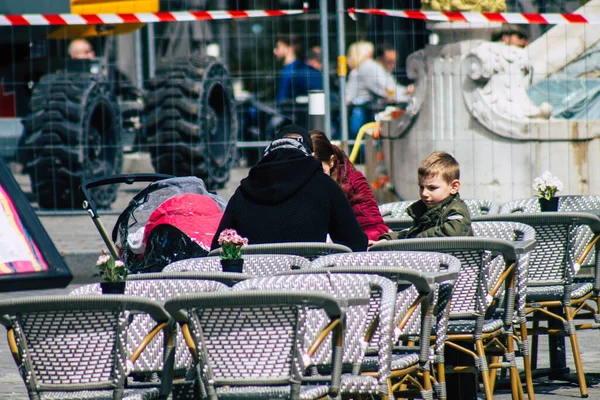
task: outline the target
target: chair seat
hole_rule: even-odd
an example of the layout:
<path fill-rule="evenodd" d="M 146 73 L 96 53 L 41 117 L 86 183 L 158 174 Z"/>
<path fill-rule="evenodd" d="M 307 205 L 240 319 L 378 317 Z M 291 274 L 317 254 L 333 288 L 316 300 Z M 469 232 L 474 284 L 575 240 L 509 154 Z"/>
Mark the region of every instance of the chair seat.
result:
<path fill-rule="evenodd" d="M 290 386 L 243 386 L 241 387 L 221 387 L 216 390 L 219 399 L 238 399 L 242 400 L 253 399 L 259 400 L 266 399 L 290 399 Z M 300 397 L 301 400 L 310 400 L 320 398 L 326 396 L 328 392 L 328 387 L 323 385 L 305 386 L 301 388 Z"/>
<path fill-rule="evenodd" d="M 105 400 L 113 400 L 113 391 L 101 390 L 96 391 L 72 391 L 50 392 L 42 393 L 41 398 L 43 400 L 82 399 Z M 159 390 L 156 388 L 146 388 L 144 389 L 128 389 L 124 390 L 123 400 L 147 400 L 159 398 Z"/>
<path fill-rule="evenodd" d="M 369 376 L 356 375 L 344 374 L 342 376 L 340 388 L 340 393 L 345 394 L 369 394 L 376 395 L 380 394 L 380 387 L 376 378 Z M 382 393 L 386 393 L 385 391 Z"/>
<path fill-rule="evenodd" d="M 475 329 L 475 321 L 469 320 L 450 320 L 447 332 L 449 334 L 458 334 L 473 333 Z M 503 324 L 502 320 L 498 319 L 493 319 L 489 320 L 485 320 L 482 331 L 484 333 L 490 333 L 498 330 L 502 328 Z"/>
<path fill-rule="evenodd" d="M 402 370 L 412 366 L 419 362 L 419 354 L 393 354 L 391 361 L 391 370 L 394 371 Z M 361 366 L 361 372 L 374 372 L 378 371 L 379 366 L 377 357 L 369 356 L 371 357 L 365 357 Z"/>
<path fill-rule="evenodd" d="M 554 285 L 556 286 L 551 286 L 527 287 L 527 301 L 530 302 L 541 301 L 560 300 L 563 296 L 564 286 Z M 593 284 L 589 282 L 577 282 L 572 285 L 571 296 L 572 299 L 577 299 L 584 296 L 593 290 Z"/>

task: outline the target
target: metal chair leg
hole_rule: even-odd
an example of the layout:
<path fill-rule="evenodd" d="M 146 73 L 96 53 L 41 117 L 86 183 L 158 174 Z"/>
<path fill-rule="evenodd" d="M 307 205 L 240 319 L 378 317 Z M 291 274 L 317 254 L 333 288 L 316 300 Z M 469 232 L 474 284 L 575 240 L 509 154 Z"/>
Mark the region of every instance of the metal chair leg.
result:
<path fill-rule="evenodd" d="M 480 360 L 481 364 L 481 373 L 484 389 L 485 395 L 487 400 L 493 400 L 493 394 L 491 388 L 489 372 L 487 367 L 487 363 L 485 354 L 485 350 L 481 339 L 475 340 L 475 344 L 477 356 Z"/>
<path fill-rule="evenodd" d="M 567 321 L 567 325 L 569 328 L 569 336 L 574 359 L 575 366 L 580 388 L 580 392 L 582 397 L 588 397 L 587 385 L 584 374 L 583 369 L 579 347 L 577 337 L 573 324 L 573 320 L 572 311 L 570 307 L 564 307 L 565 317 Z"/>
<path fill-rule="evenodd" d="M 524 364 L 527 392 L 529 400 L 535 400 L 535 395 L 533 385 L 531 358 L 529 354 L 527 326 L 526 321 L 522 321 L 520 325 L 520 331 L 522 350 L 522 355 Z"/>

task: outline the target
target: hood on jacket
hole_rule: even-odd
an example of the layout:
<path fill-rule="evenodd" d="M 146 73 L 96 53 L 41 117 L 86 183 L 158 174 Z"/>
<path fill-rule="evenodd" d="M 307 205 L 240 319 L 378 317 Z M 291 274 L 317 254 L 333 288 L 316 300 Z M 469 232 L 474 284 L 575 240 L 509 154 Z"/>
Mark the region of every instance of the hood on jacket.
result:
<path fill-rule="evenodd" d="M 312 156 L 307 156 L 298 150 L 286 149 L 280 149 L 268 154 L 256 165 L 250 169 L 248 177 L 243 179 L 240 184 L 241 192 L 248 200 L 262 204 L 279 204 L 295 194 L 318 172 L 323 173 L 321 163 Z"/>

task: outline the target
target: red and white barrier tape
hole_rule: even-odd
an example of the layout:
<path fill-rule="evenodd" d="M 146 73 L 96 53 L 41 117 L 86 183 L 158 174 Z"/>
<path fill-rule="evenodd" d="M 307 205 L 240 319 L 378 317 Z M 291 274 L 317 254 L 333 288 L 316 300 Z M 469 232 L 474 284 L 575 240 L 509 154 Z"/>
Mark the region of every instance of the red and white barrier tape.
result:
<path fill-rule="evenodd" d="M 276 17 L 301 14 L 307 12 L 307 5 L 301 10 L 265 10 L 194 11 L 165 12 L 145 13 L 119 14 L 24 14 L 15 15 L 5 14 L 0 14 L 0 26 L 29 26 L 40 25 L 44 26 L 59 25 L 121 24 L 134 23 L 176 22 L 189 21 L 215 20 L 234 19 L 265 17 Z"/>
<path fill-rule="evenodd" d="M 350 18 L 355 19 L 355 13 L 359 13 L 372 15 L 389 16 L 432 21 L 455 22 L 492 23 L 531 24 L 600 24 L 600 14 L 568 14 L 546 13 L 532 14 L 534 13 L 491 13 L 483 12 L 479 13 L 475 12 L 446 12 L 406 10 L 366 9 L 355 9 L 351 8 L 348 11 Z"/>

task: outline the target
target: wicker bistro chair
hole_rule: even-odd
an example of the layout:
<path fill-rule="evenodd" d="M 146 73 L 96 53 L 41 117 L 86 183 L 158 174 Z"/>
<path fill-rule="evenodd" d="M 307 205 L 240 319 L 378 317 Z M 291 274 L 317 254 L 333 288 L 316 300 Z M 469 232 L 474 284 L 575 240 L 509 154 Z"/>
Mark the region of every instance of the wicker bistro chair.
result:
<path fill-rule="evenodd" d="M 486 215 L 493 215 L 499 213 L 499 205 L 492 201 L 483 199 L 462 199 L 468 207 L 472 217 Z M 383 218 L 389 217 L 391 219 L 401 219 L 410 218 L 406 211 L 409 206 L 417 200 L 412 200 L 410 201 L 402 201 L 383 204 L 379 206 L 380 212 Z"/>
<path fill-rule="evenodd" d="M 149 298 L 161 302 L 182 293 L 203 292 L 209 292 L 229 290 L 229 286 L 221 282 L 209 279 L 199 274 L 195 274 L 196 279 L 175 275 L 159 273 L 141 274 L 137 276 L 149 275 L 150 279 L 141 279 L 135 278 L 127 281 L 125 295 Z M 173 387 L 173 398 L 191 398 L 194 394 L 194 372 L 191 355 L 179 330 L 176 331 L 176 338 L 175 359 L 173 369 L 173 376 L 175 380 Z M 138 355 L 137 361 L 130 370 L 130 374 L 139 382 L 130 384 L 139 384 L 154 380 L 157 375 L 162 375 L 164 368 L 163 360 L 157 356 L 163 346 L 163 339 L 160 335 L 147 344 L 145 350 Z M 139 315 L 127 326 L 124 345 L 125 345 L 127 355 L 133 354 L 140 345 L 144 339 L 144 333 L 152 329 L 153 323 L 152 319 L 145 315 Z M 71 292 L 71 296 L 85 296 L 101 294 L 100 284 L 90 284 L 78 288 Z M 231 285 L 236 281 L 224 281 Z M 213 277 L 219 279 L 218 275 Z"/>
<path fill-rule="evenodd" d="M 528 330 L 532 338 L 531 365 L 535 370 L 537 362 L 537 339 L 539 334 L 560 335 L 569 335 L 581 396 L 587 396 L 587 388 L 580 356 L 576 330 L 600 328 L 600 315 L 597 307 L 599 303 L 598 294 L 600 290 L 598 254 L 598 240 L 600 236 L 600 218 L 590 213 L 578 212 L 540 212 L 505 214 L 485 217 L 486 220 L 499 221 L 514 221 L 529 225 L 535 229 L 537 246 L 530 254 L 528 272 L 526 307 L 526 313 L 533 321 L 532 329 Z M 590 257 L 590 253 L 595 253 L 594 275 L 592 279 L 579 279 L 574 278 L 582 264 Z M 594 323 L 576 323 L 576 319 L 593 318 Z M 542 329 L 539 325 L 540 320 L 548 320 L 548 327 Z M 596 307 L 590 306 L 589 301 L 596 301 Z M 558 326 L 550 326 L 554 322 L 559 322 Z"/>
<path fill-rule="evenodd" d="M 497 238 L 513 242 L 518 259 L 516 263 L 515 278 L 515 288 L 516 292 L 515 303 L 515 314 L 514 323 L 519 325 L 520 328 L 518 337 L 519 353 L 523 358 L 528 396 L 530 400 L 535 399 L 529 353 L 529 343 L 527 333 L 526 306 L 527 283 L 529 259 L 531 251 L 535 248 L 536 243 L 535 238 L 535 231 L 531 226 L 516 222 L 500 221 L 501 222 L 489 221 L 484 222 L 472 222 L 472 228 L 475 237 Z M 490 367 L 490 375 L 493 387 L 496 376 L 494 369 Z M 497 355 L 493 360 L 492 364 L 498 361 Z M 499 293 L 500 297 L 505 293 Z"/>
<path fill-rule="evenodd" d="M 392 343 L 397 344 L 401 342 L 407 345 L 413 344 L 428 329 L 423 329 L 422 314 L 431 315 L 433 322 L 435 343 L 433 354 L 435 369 L 429 367 L 429 351 L 420 353 L 417 359 L 413 353 L 406 354 L 405 347 L 401 347 L 391 358 L 391 377 L 395 383 L 391 390 L 400 397 L 414 394 L 402 389 L 405 381 L 420 389 L 422 398 L 428 398 L 427 382 L 412 380 L 413 373 L 425 371 L 431 375 L 438 398 L 446 398 L 444 367 L 444 347 L 448 318 L 448 306 L 454 282 L 460 270 L 460 261 L 453 256 L 441 253 L 385 251 L 373 252 L 340 254 L 325 256 L 313 261 L 310 265 L 311 268 L 330 268 L 330 273 L 346 272 L 355 269 L 364 273 L 378 274 L 394 281 L 398 286 Z M 406 277 L 398 272 L 408 270 L 421 272 L 428 281 L 432 295 L 431 299 L 424 299 L 415 286 L 402 290 L 406 284 Z M 363 371 L 374 370 L 370 365 L 374 360 L 369 356 L 363 364 Z M 426 308 L 419 310 L 421 300 L 427 300 L 431 305 L 429 314 Z M 427 342 L 419 341 L 420 348 L 426 348 L 425 343 L 429 343 L 429 336 Z"/>
<path fill-rule="evenodd" d="M 178 296 L 167 301 L 164 306 L 182 326 L 185 339 L 196 362 L 198 376 L 203 380 L 201 398 L 216 399 L 242 398 L 249 399 L 282 398 L 297 399 L 336 398 L 339 392 L 342 354 L 342 340 L 344 333 L 344 313 L 334 297 L 323 293 L 308 291 L 289 291 L 281 290 L 249 291 L 233 290 L 228 292 L 212 293 L 197 293 Z M 333 366 L 333 374 L 327 384 L 302 387 L 302 360 L 312 355 L 321 348 L 320 343 L 330 332 L 333 336 L 330 349 Z M 301 320 L 309 309 L 323 310 L 327 325 L 317 340 L 304 355 L 300 346 L 308 332 Z"/>
<path fill-rule="evenodd" d="M 314 290 L 325 293 L 331 293 L 339 302 L 346 315 L 346 331 L 344 337 L 343 357 L 342 361 L 348 373 L 342 374 L 340 393 L 344 397 L 350 395 L 354 396 L 367 395 L 387 398 L 388 390 L 389 364 L 383 360 L 389 361 L 391 350 L 391 342 L 392 320 L 396 295 L 396 286 L 390 281 L 380 276 L 356 274 L 356 273 L 331 275 L 325 270 L 300 270 L 272 277 L 248 280 L 235 286 L 233 290 L 276 290 L 297 291 Z M 332 361 L 329 352 L 321 350 L 315 353 L 310 359 L 305 358 L 303 368 L 305 385 L 329 379 Z M 368 338 L 377 330 L 376 347 L 383 349 L 380 353 L 381 364 L 380 373 L 381 378 L 360 375 L 361 366 L 369 340 Z M 302 320 L 309 334 L 301 346 L 305 352 L 325 325 L 325 320 L 321 312 L 308 312 Z"/>
<path fill-rule="evenodd" d="M 400 201 L 402 202 L 389 203 L 381 205 L 380 208 L 385 224 L 393 231 L 401 231 L 409 228 L 412 226 L 413 222 L 412 218 L 406 213 L 406 209 L 415 201 Z M 499 206 L 495 203 L 489 200 L 481 199 L 463 199 L 469 209 L 471 217 L 475 217 L 487 215 L 496 215 L 499 211 Z"/>
<path fill-rule="evenodd" d="M 475 364 L 475 370 L 461 366 L 460 368 L 446 366 L 446 371 L 455 372 L 480 372 L 487 400 L 493 398 L 492 389 L 488 368 L 510 368 L 511 376 L 511 386 L 513 397 L 523 397 L 524 395 L 516 365 L 512 337 L 512 325 L 514 302 L 514 273 L 517 256 L 514 244 L 505 240 L 470 237 L 441 238 L 409 239 L 388 241 L 373 245 L 369 251 L 434 251 L 448 253 L 458 258 L 461 263 L 460 273 L 456 282 L 450 304 L 450 319 L 446 345 L 473 357 Z M 506 362 L 495 365 L 488 365 L 486 357 L 486 347 L 504 349 L 503 354 Z M 494 299 L 503 286 L 506 292 L 505 301 L 501 308 L 501 314 L 496 313 L 499 308 Z M 475 351 L 459 346 L 464 342 L 474 343 Z"/>
<path fill-rule="evenodd" d="M 559 200 L 558 207 L 558 212 L 592 212 L 596 215 L 600 215 L 600 196 L 590 195 L 567 195 L 563 196 L 557 196 Z M 505 204 L 500 207 L 499 214 L 526 213 L 542 212 L 538 197 L 512 201 Z M 593 235 L 591 231 L 588 227 L 580 226 L 575 228 L 572 237 L 572 241 L 576 243 L 586 240 L 586 237 L 592 237 Z M 594 252 L 590 252 L 589 256 L 580 265 L 595 265 L 595 256 Z"/>
<path fill-rule="evenodd" d="M 417 200 L 406 200 L 404 201 L 400 201 L 382 204 L 378 207 L 382 216 L 382 217 L 399 218 L 403 217 L 410 218 L 406 212 L 407 208 Z"/>
<path fill-rule="evenodd" d="M 44 296 L 0 301 L 0 322 L 8 329 L 8 341 L 12 353 L 26 386 L 31 399 L 80 399 L 84 398 L 105 399 L 138 399 L 167 398 L 171 390 L 174 340 L 172 319 L 163 307 L 154 300 L 120 295 L 101 296 Z M 127 373 L 131 365 L 136 365 L 147 343 L 160 332 L 164 332 L 163 348 L 155 355 L 165 363 L 160 388 L 126 388 Z M 153 321 L 153 327 L 138 334 L 144 338 L 136 349 L 127 356 L 125 337 L 130 320 L 141 312 Z"/>
<path fill-rule="evenodd" d="M 392 231 L 399 231 L 407 229 L 411 226 L 413 221 L 406 211 L 409 206 L 417 200 L 411 200 L 409 201 L 401 201 L 383 204 L 378 207 L 385 223 Z"/>
<path fill-rule="evenodd" d="M 590 195 L 567 195 L 565 196 L 556 196 L 559 198 L 558 209 L 559 212 L 599 211 L 600 209 L 600 196 Z M 500 206 L 498 214 L 527 213 L 541 212 L 539 198 L 535 197 L 511 201 Z"/>
<path fill-rule="evenodd" d="M 227 272 L 198 272 L 194 271 L 176 272 L 163 272 L 156 273 L 150 273 L 127 275 L 127 281 L 136 281 L 141 280 L 145 281 L 158 280 L 168 280 L 175 279 L 207 281 L 214 281 L 219 282 L 229 287 L 230 287 L 244 280 L 252 278 L 252 276 L 248 274 Z"/>
<path fill-rule="evenodd" d="M 397 232 L 408 229 L 413 225 L 413 219 L 407 216 L 405 217 L 400 217 L 396 218 L 388 217 L 384 217 L 383 220 L 390 230 Z"/>
<path fill-rule="evenodd" d="M 255 254 L 284 254 L 300 256 L 311 260 L 324 255 L 336 253 L 348 253 L 353 251 L 346 246 L 340 244 L 320 242 L 287 242 L 285 243 L 278 243 L 256 244 L 247 245 L 242 247 L 242 252 L 244 255 Z M 209 256 L 217 256 L 221 254 L 221 248 L 210 251 Z"/>
<path fill-rule="evenodd" d="M 499 211 L 499 205 L 492 201 L 484 199 L 476 199 L 468 198 L 463 200 L 468 207 L 471 215 L 471 217 L 475 217 L 485 215 L 496 215 Z"/>
<path fill-rule="evenodd" d="M 305 267 L 311 262 L 307 259 L 296 255 L 276 254 L 258 254 L 254 255 L 248 254 L 244 256 L 243 273 L 254 276 L 269 276 L 275 274 Z M 204 271 L 217 272 L 221 272 L 222 268 L 220 262 L 220 257 L 214 257 L 196 258 L 183 260 L 172 263 L 163 269 L 163 272 L 181 272 L 194 271 L 199 272 Z"/>

